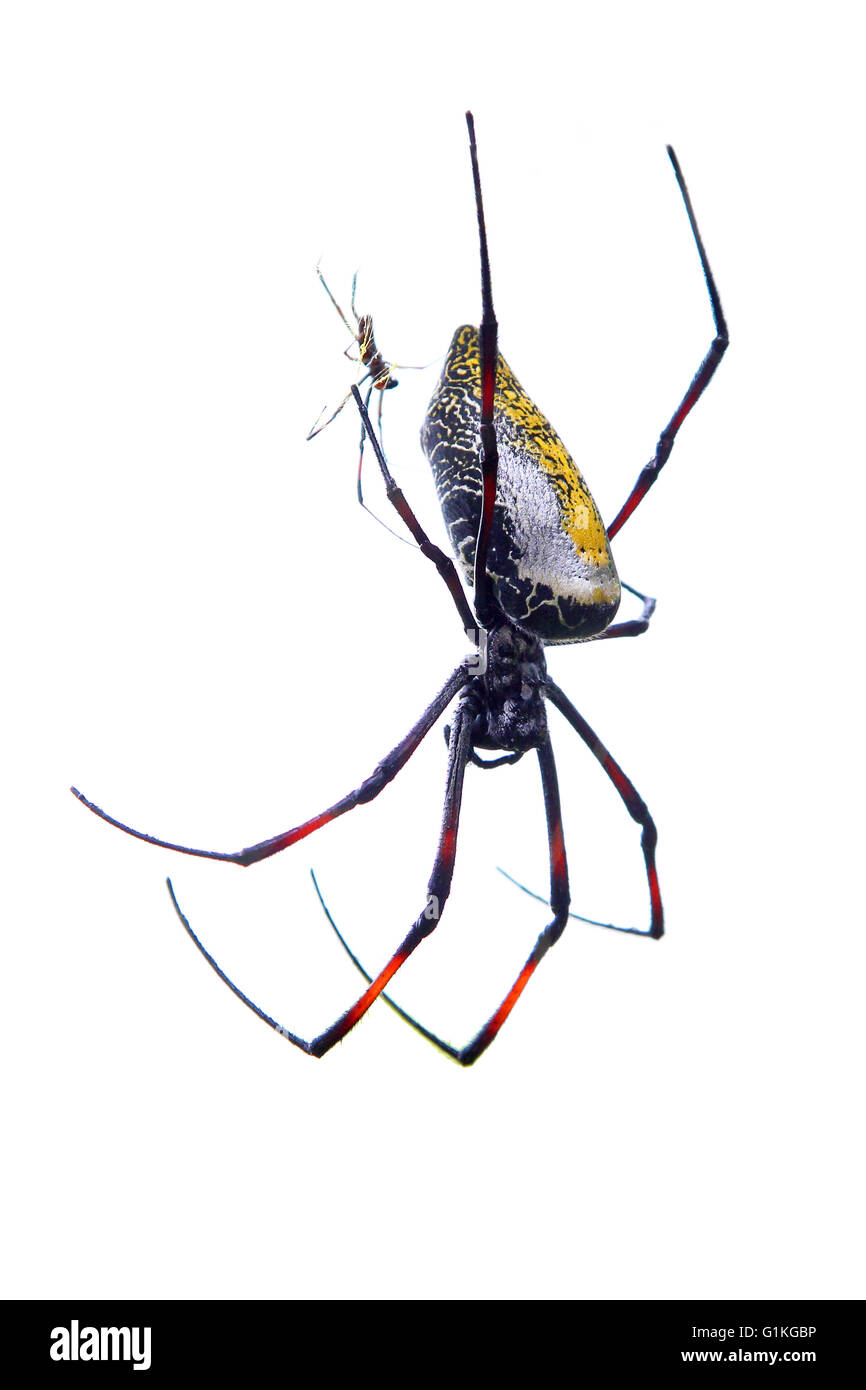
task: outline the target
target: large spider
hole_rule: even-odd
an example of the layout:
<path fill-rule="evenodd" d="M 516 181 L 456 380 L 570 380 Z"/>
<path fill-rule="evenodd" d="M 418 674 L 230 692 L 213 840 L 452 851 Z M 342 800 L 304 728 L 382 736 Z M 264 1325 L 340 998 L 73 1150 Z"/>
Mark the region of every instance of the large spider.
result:
<path fill-rule="evenodd" d="M 465 325 L 456 330 L 422 428 L 422 445 L 432 467 L 447 529 L 463 576 L 475 593 L 470 607 L 454 562 L 429 540 L 392 475 L 357 387 L 352 392 L 385 482 L 388 498 L 425 556 L 436 565 L 476 650 L 453 672 L 418 721 L 358 788 L 298 827 L 235 853 L 198 850 L 146 835 L 108 815 L 73 788 L 75 795 L 100 817 L 137 838 L 182 853 L 247 866 L 276 854 L 361 804 L 372 801 L 397 774 L 456 697 L 457 703 L 447 735 L 448 757 L 442 830 L 423 908 L 393 955 L 377 975 L 371 977 L 339 936 L 369 987 L 335 1023 L 309 1042 L 276 1023 L 226 976 L 191 928 L 168 883 L 175 909 L 191 938 L 218 975 L 253 1012 L 306 1053 L 319 1058 L 345 1037 L 381 994 L 404 1019 L 455 1061 L 470 1066 L 491 1044 L 543 956 L 560 937 L 568 920 L 570 899 L 556 768 L 547 726 L 546 701 L 557 708 L 596 757 L 639 827 L 650 895 L 649 928 L 618 928 L 659 939 L 663 931 L 662 906 L 655 864 L 656 829 L 647 807 L 626 775 L 563 692 L 547 675 L 544 645 L 636 636 L 646 631 L 656 602 L 632 589 L 644 605 L 639 619 L 614 624 L 622 589 L 609 544 L 641 502 L 664 466 L 682 423 L 707 386 L 728 344 L 728 330 L 682 174 L 672 147 L 668 152 L 686 209 L 709 294 L 716 332 L 710 347 L 686 393 L 613 523 L 606 530 L 580 472 L 550 424 L 529 398 L 498 351 L 473 117 L 467 113 L 481 256 L 482 314 L 480 330 Z M 517 761 L 533 749 L 538 757 L 548 830 L 552 916 L 503 1002 L 472 1040 L 458 1050 L 423 1027 L 384 994 L 385 987 L 421 942 L 435 930 L 451 888 L 466 763 L 489 769 Z M 500 756 L 482 758 L 477 750 L 490 750 Z"/>

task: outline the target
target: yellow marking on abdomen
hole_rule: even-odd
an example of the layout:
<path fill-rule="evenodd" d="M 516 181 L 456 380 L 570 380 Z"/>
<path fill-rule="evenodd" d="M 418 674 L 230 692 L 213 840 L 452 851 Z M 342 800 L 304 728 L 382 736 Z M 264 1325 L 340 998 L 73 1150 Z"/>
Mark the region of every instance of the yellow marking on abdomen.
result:
<path fill-rule="evenodd" d="M 521 445 L 549 479 L 555 491 L 561 515 L 561 527 L 579 553 L 591 564 L 606 568 L 612 564 L 606 530 L 587 486 L 573 459 L 550 423 L 524 390 L 500 353 L 497 364 L 496 399 L 495 411 L 519 431 Z M 477 329 L 467 326 L 461 330 L 458 343 L 459 359 L 469 378 L 471 394 L 480 402 L 480 350 Z"/>

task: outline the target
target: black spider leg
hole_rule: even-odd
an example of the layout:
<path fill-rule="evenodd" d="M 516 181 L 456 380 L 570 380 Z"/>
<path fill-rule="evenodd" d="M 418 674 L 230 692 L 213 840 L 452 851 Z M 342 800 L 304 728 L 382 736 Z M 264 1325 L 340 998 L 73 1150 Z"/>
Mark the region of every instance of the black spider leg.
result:
<path fill-rule="evenodd" d="M 357 498 L 361 507 L 391 535 L 413 550 L 418 548 L 387 524 L 368 504 L 364 498 L 362 484 L 362 474 L 367 430 L 362 419 L 357 478 Z M 383 412 L 384 390 L 378 390 L 377 427 L 379 442 L 383 444 Z M 375 383 L 368 388 L 364 402 L 365 408 L 369 416 L 369 408 Z M 425 370 L 421 367 L 416 368 L 403 365 L 400 370 Z"/>
<path fill-rule="evenodd" d="M 548 676 L 542 687 L 544 695 L 564 716 L 584 741 L 614 785 L 633 820 L 641 826 L 641 842 L 650 894 L 651 913 L 649 930 L 615 928 L 658 939 L 663 935 L 663 912 L 655 860 L 657 831 L 648 809 L 631 782 L 588 724 L 556 684 Z M 598 923 L 604 927 L 614 924 Z"/>
<path fill-rule="evenodd" d="M 473 748 L 469 756 L 469 762 L 483 770 L 516 763 L 522 758 L 527 750 L 524 750 L 483 761 Z M 446 746 L 450 738 L 450 726 L 445 725 L 443 732 L 445 737 Z"/>
<path fill-rule="evenodd" d="M 511 754 L 507 754 L 488 760 L 483 760 L 474 750 L 469 761 L 474 765 L 482 769 L 487 770 L 506 765 L 513 765 L 523 757 L 526 750 L 522 750 Z"/>
<path fill-rule="evenodd" d="M 656 606 L 656 599 L 646 595 L 621 581 L 621 587 L 642 601 L 642 610 L 640 618 L 618 623 L 608 628 L 603 632 L 586 640 L 595 641 L 610 638 L 630 637 L 640 635 L 647 631 Z"/>
<path fill-rule="evenodd" d="M 359 504 L 392 535 L 405 544 L 413 548 L 410 542 L 391 528 L 368 506 L 363 496 L 362 475 L 366 437 L 366 429 L 362 422 L 357 479 L 357 495 Z M 383 445 L 383 414 L 384 392 L 386 388 L 378 390 L 377 426 L 379 440 Z M 404 370 L 424 371 L 430 364 L 423 366 L 414 366 L 410 364 L 390 364 Z M 368 412 L 373 391 L 376 387 L 375 381 L 368 389 L 365 399 L 365 406 Z M 397 385 L 396 378 L 391 383 Z"/>
<path fill-rule="evenodd" d="M 642 601 L 643 606 L 641 618 L 618 624 L 588 641 L 596 641 L 608 636 L 621 637 L 640 635 L 647 630 L 656 606 L 656 600 L 631 586 L 623 582 L 622 587 Z M 627 934 L 647 936 L 651 933 L 644 929 L 625 927 L 612 923 L 590 918 L 575 912 L 569 912 L 570 918 L 589 924 Z M 530 889 L 499 866 L 497 871 L 522 891 L 537 901 L 548 904 L 548 899 Z M 479 759 L 472 759 L 483 767 L 491 767 L 507 761 L 516 761 L 520 755 L 516 755 L 512 758 L 497 759 L 490 762 L 483 762 Z"/>
<path fill-rule="evenodd" d="M 456 1049 L 418 1022 L 383 992 L 382 997 L 401 1018 L 453 1060 L 464 1066 L 470 1066 L 492 1043 L 541 959 L 562 934 L 569 916 L 569 891 L 557 775 L 551 744 L 548 737 L 538 752 L 548 829 L 551 881 L 550 900 L 554 910 L 554 917 L 538 938 L 532 952 L 505 999 L 481 1030 L 464 1048 Z M 364 977 L 370 980 L 370 976 L 342 936 L 325 903 L 314 877 L 314 884 L 327 918 L 351 959 Z"/>
<path fill-rule="evenodd" d="M 650 934 L 649 930 L 621 926 L 617 924 L 602 921 L 598 919 L 593 919 L 569 910 L 569 918 L 591 925 L 619 932 L 623 934 L 633 934 L 648 938 Z M 534 900 L 549 906 L 549 899 L 542 895 L 533 891 L 501 867 L 497 866 L 497 871 L 512 884 Z"/>
<path fill-rule="evenodd" d="M 460 1061 L 460 1052 L 426 1028 L 410 1015 L 383 990 L 381 997 L 400 1018 L 455 1061 Z M 372 977 L 359 960 L 338 928 L 324 898 L 313 870 L 310 870 L 311 878 L 322 909 L 328 921 L 347 954 L 362 976 L 372 983 Z M 270 1022 L 266 1015 L 260 1015 Z M 261 1012 L 253 1005 L 254 1011 Z M 236 988 L 227 980 L 231 988 Z"/>
<path fill-rule="evenodd" d="M 362 488 L 362 472 L 364 456 L 364 448 L 367 435 L 366 428 L 362 418 L 357 479 L 357 495 L 359 504 L 380 526 L 401 543 L 412 549 L 418 548 L 387 524 L 364 500 Z M 377 424 L 380 443 L 382 438 L 383 391 L 379 391 L 377 417 Z M 369 414 L 369 407 L 375 385 L 374 383 L 368 388 L 364 402 L 365 409 Z M 352 394 L 350 389 L 346 399 Z"/>
<path fill-rule="evenodd" d="M 442 828 L 432 873 L 428 883 L 426 903 L 395 953 L 376 977 L 352 1007 L 327 1029 L 309 1042 L 282 1026 L 269 1016 L 233 983 L 202 944 L 179 906 L 170 879 L 168 887 L 180 920 L 194 943 L 222 981 L 263 1021 L 308 1055 L 321 1057 L 345 1037 L 380 995 L 389 981 L 422 941 L 435 930 L 450 892 L 454 866 L 465 769 L 470 745 L 473 713 L 464 694 L 455 714 L 449 756 Z"/>
<path fill-rule="evenodd" d="M 484 627 L 490 627 L 498 615 L 487 564 L 498 478 L 498 452 L 493 416 L 494 412 L 498 349 L 498 324 L 494 313 L 487 238 L 473 115 L 467 111 L 466 116 L 469 138 L 479 237 L 482 291 L 482 315 L 479 333 L 481 384 L 480 459 L 482 481 L 481 510 L 475 550 L 474 573 L 475 606 L 479 623 Z"/>
<path fill-rule="evenodd" d="M 373 800 L 400 771 L 452 700 L 471 678 L 466 665 L 461 663 L 407 735 L 381 760 L 372 774 L 356 789 L 321 813 L 293 829 L 237 852 L 228 853 L 198 849 L 163 840 L 137 830 L 111 816 L 86 798 L 74 786 L 70 790 L 83 804 L 103 820 L 130 835 L 151 844 L 192 856 L 249 866 L 283 850 L 359 805 Z"/>
<path fill-rule="evenodd" d="M 370 421 L 366 407 L 357 388 L 353 386 L 352 391 L 368 438 L 372 446 L 385 482 L 387 496 L 417 543 L 422 554 L 435 565 L 456 606 L 464 628 L 468 633 L 476 630 L 476 619 L 466 598 L 453 561 L 438 547 L 432 544 L 390 472 L 384 453 Z"/>
<path fill-rule="evenodd" d="M 358 470 L 357 475 L 357 495 L 359 504 L 366 510 L 370 510 L 364 500 L 362 484 L 362 474 L 364 454 L 367 432 L 362 420 L 360 437 Z M 377 413 L 377 425 L 380 442 L 382 441 L 382 425 L 384 392 L 380 392 Z M 370 385 L 366 394 L 364 404 L 368 413 L 374 387 Z M 405 538 L 400 537 L 406 544 Z"/>
<path fill-rule="evenodd" d="M 684 202 L 701 263 L 711 303 L 716 332 L 714 339 L 677 410 L 660 436 L 653 459 L 643 468 L 632 491 L 611 525 L 607 529 L 609 539 L 613 538 L 629 518 L 656 480 L 670 453 L 681 425 L 710 382 L 728 345 L 728 331 L 717 289 L 694 214 L 690 198 L 675 152 L 671 146 L 666 146 Z"/>
<path fill-rule="evenodd" d="M 364 500 L 362 486 L 362 473 L 365 443 L 367 431 L 362 419 L 360 435 L 359 452 L 359 459 L 357 475 L 357 496 L 359 504 L 366 510 L 370 511 Z M 380 437 L 382 432 L 382 417 L 383 393 L 380 392 L 378 407 L 377 425 Z M 372 382 L 366 393 L 364 401 L 365 409 L 368 413 L 374 387 Z M 374 513 L 370 512 L 377 520 L 381 520 Z M 390 531 L 385 522 L 380 522 Z M 405 538 L 398 537 L 406 543 Z"/>

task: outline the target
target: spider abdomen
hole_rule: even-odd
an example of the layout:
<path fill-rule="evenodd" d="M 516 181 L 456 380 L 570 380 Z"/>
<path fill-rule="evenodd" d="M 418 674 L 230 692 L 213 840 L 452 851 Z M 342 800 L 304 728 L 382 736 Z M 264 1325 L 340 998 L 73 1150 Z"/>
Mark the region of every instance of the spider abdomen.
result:
<path fill-rule="evenodd" d="M 487 565 L 496 600 L 506 618 L 530 630 L 547 643 L 580 641 L 604 630 L 612 620 L 620 602 L 620 585 L 604 525 L 584 480 L 553 427 L 528 396 L 500 354 L 498 361 L 494 419 L 499 457 L 497 492 Z M 481 505 L 480 426 L 480 349 L 477 329 L 466 324 L 456 330 L 424 422 L 420 441 L 432 468 L 451 543 L 469 584 L 472 580 Z"/>

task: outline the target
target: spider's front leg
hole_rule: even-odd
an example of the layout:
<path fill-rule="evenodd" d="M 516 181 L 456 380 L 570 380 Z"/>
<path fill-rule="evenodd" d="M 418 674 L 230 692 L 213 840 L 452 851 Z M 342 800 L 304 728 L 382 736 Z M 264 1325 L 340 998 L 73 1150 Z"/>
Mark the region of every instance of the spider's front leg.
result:
<path fill-rule="evenodd" d="M 365 1014 L 391 979 L 417 947 L 436 927 L 449 894 L 453 875 L 465 770 L 471 745 L 471 731 L 475 708 L 473 696 L 468 691 L 461 697 L 452 727 L 442 828 L 437 852 L 428 886 L 426 903 L 395 953 L 376 977 L 370 979 L 369 987 L 347 1012 L 325 1031 L 310 1041 L 304 1040 L 271 1018 L 233 983 L 202 944 L 179 906 L 170 881 L 168 887 L 178 915 L 193 942 L 220 978 L 257 1016 L 308 1055 L 321 1057 L 345 1036 Z"/>
<path fill-rule="evenodd" d="M 353 386 L 352 391 L 362 422 L 362 427 L 372 446 L 385 483 L 387 499 L 400 516 L 424 556 L 434 564 L 449 592 L 460 616 L 464 629 L 468 631 L 477 628 L 476 617 L 464 594 L 454 562 L 437 546 L 431 542 L 390 471 L 383 450 L 370 421 L 367 407 L 357 388 Z"/>
<path fill-rule="evenodd" d="M 641 502 L 657 479 L 671 452 L 677 435 L 684 421 L 709 384 L 729 344 L 729 335 L 714 277 L 704 247 L 683 175 L 673 148 L 668 145 L 667 150 L 684 203 L 706 283 L 715 327 L 715 336 L 689 387 L 674 414 L 659 437 L 654 456 L 641 472 L 630 494 L 607 530 L 609 539 L 613 539 Z"/>

